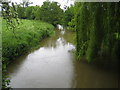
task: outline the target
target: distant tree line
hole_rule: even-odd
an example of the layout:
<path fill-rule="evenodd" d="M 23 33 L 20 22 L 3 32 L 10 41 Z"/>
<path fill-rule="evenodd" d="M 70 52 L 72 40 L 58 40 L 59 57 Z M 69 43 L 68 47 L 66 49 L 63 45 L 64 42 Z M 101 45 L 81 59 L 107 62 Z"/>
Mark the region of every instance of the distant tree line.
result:
<path fill-rule="evenodd" d="M 63 18 L 63 13 L 64 13 L 62 9 L 61 9 L 59 4 L 57 2 L 53 2 L 45 1 L 42 6 L 30 6 L 26 5 L 28 6 L 21 4 L 16 6 L 19 8 L 17 9 L 18 15 L 19 18 L 22 19 L 38 20 L 44 21 L 50 23 L 54 25 L 61 24 L 62 24 L 62 19 L 60 18 Z"/>

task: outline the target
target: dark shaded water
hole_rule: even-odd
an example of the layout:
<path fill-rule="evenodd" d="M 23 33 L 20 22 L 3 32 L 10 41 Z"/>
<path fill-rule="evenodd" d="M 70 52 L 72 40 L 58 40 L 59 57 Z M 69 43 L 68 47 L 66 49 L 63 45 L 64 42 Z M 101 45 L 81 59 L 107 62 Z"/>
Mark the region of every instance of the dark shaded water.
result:
<path fill-rule="evenodd" d="M 100 88 L 113 88 L 118 87 L 118 78 L 117 73 L 113 73 L 113 72 L 109 70 L 105 70 L 91 66 L 91 65 L 84 62 L 77 61 L 76 62 L 74 53 L 72 52 L 75 48 L 75 45 L 73 44 L 74 38 L 74 34 L 73 32 L 65 31 L 56 31 L 56 35 L 45 39 L 41 42 L 40 43 L 41 47 L 38 49 L 26 55 L 22 56 L 18 59 L 14 61 L 15 62 L 11 64 L 8 69 L 8 73 L 11 79 L 11 83 L 9 84 L 13 87 L 11 88 Z"/>

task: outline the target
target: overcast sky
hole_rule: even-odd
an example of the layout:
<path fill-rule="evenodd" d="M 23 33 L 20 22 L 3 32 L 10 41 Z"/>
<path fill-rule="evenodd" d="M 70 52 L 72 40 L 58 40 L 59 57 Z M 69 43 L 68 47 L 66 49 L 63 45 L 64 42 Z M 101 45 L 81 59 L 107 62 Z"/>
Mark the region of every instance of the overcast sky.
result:
<path fill-rule="evenodd" d="M 55 1 L 59 3 L 60 5 L 61 3 L 61 8 L 63 9 L 65 5 L 70 6 L 70 4 L 74 4 L 74 1 L 72 0 L 48 0 L 52 2 L 53 1 Z M 41 6 L 42 5 L 44 1 L 47 1 L 45 0 L 29 0 L 29 2 L 33 2 L 32 6 L 39 5 Z M 23 1 L 24 0 L 10 0 L 10 1 L 19 3 Z"/>

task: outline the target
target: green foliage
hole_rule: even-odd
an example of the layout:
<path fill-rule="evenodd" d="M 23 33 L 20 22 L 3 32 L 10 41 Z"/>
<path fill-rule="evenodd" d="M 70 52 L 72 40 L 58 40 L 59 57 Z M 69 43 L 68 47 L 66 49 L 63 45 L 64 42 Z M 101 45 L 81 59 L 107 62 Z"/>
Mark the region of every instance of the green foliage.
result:
<path fill-rule="evenodd" d="M 116 38 L 116 39 L 120 39 L 119 34 L 120 33 L 114 33 L 114 34 Z"/>
<path fill-rule="evenodd" d="M 76 24 L 75 19 L 73 19 L 68 23 L 69 29 L 67 30 L 76 31 L 76 26 L 75 28 Z"/>
<path fill-rule="evenodd" d="M 18 17 L 18 18 L 22 19 L 26 19 L 25 14 L 25 8 L 20 6 L 19 4 L 17 9 Z"/>
<path fill-rule="evenodd" d="M 6 22 L 3 18 L 3 25 L 2 23 L 3 29 L 2 41 L 3 47 L 2 52 L 3 56 L 2 56 L 4 61 L 3 62 L 3 63 L 8 64 L 9 62 L 13 62 L 10 60 L 14 60 L 17 57 L 28 51 L 30 48 L 36 46 L 39 42 L 39 41 L 48 36 L 52 35 L 54 31 L 53 30 L 54 27 L 50 24 L 38 21 L 26 20 L 22 20 L 23 24 L 22 22 L 18 28 L 17 26 L 16 33 L 16 37 L 18 38 L 14 38 L 13 33 L 9 30 L 6 28 Z"/>
<path fill-rule="evenodd" d="M 16 37 L 15 32 L 16 27 L 20 24 L 18 17 L 18 15 L 16 7 L 13 2 L 12 4 L 11 2 L 12 6 L 9 5 L 9 2 L 2 2 L 2 15 L 3 17 L 6 21 L 6 28 L 13 31 L 12 32 L 14 35 L 14 39 Z M 4 75 L 6 72 L 6 67 L 9 62 L 6 62 L 5 58 L 3 58 L 2 61 L 2 74 L 3 72 L 2 77 L 2 88 L 11 88 L 9 87 L 8 86 L 10 81 L 8 77 L 5 75 Z M 2 22 L 2 18 L 0 18 L 1 20 Z"/>
<path fill-rule="evenodd" d="M 119 31 L 119 21 L 120 19 L 118 14 L 120 11 L 118 4 L 119 3 L 112 3 L 108 2 L 106 3 L 77 3 L 75 4 L 76 10 L 76 14 L 74 18 L 75 18 L 76 26 L 76 35 L 77 43 L 76 47 L 77 51 L 77 56 L 79 60 L 80 58 L 81 57 L 86 56 L 88 62 L 92 62 L 94 60 L 98 57 L 102 56 L 106 57 L 117 58 L 118 49 Z"/>
<path fill-rule="evenodd" d="M 45 21 L 50 23 L 54 25 L 61 24 L 62 20 L 61 22 L 61 18 L 63 17 L 63 11 L 60 7 L 60 4 L 59 6 L 57 2 L 51 2 L 53 3 L 49 2 L 44 2 L 42 6 L 41 5 L 40 16 L 42 21 Z"/>
<path fill-rule="evenodd" d="M 40 20 L 40 9 L 41 11 L 40 6 L 34 6 L 33 11 L 33 15 L 34 13 L 35 20 Z"/>
<path fill-rule="evenodd" d="M 34 12 L 34 7 L 32 6 L 28 7 L 26 7 L 25 12 L 25 17 L 30 20 L 36 19 L 35 18 L 35 16 L 33 10 Z"/>
<path fill-rule="evenodd" d="M 9 2 L 2 2 L 2 15 L 3 17 L 6 21 L 7 22 L 7 26 L 9 25 L 9 28 L 8 27 L 6 28 L 10 29 L 13 31 L 15 37 L 15 32 L 16 26 L 20 23 L 18 17 L 17 8 L 12 1 L 12 8 L 9 4 Z"/>
<path fill-rule="evenodd" d="M 81 3 L 81 5 L 80 7 L 77 3 L 77 7 L 80 8 L 78 10 L 80 11 L 75 14 L 77 14 L 76 17 L 76 30 L 77 44 L 77 52 L 78 58 L 79 58 L 84 55 L 85 55 L 85 52 L 87 48 L 86 47 L 88 43 L 87 44 L 88 35 L 86 35 L 90 32 L 86 33 L 88 30 L 89 29 L 85 26 L 90 24 L 88 24 L 88 17 L 89 13 L 88 15 L 89 12 L 87 8 L 85 7 L 86 3 Z"/>
<path fill-rule="evenodd" d="M 18 12 L 17 10 L 19 18 L 24 19 L 35 20 L 33 19 L 37 20 L 40 20 L 53 24 L 53 25 L 62 24 L 62 19 L 60 18 L 63 18 L 63 14 L 64 14 L 62 9 L 60 7 L 57 2 L 47 2 L 45 1 L 41 7 L 39 6 L 35 6 L 23 7 L 19 5 L 18 4 L 19 8 L 18 6 Z"/>
<path fill-rule="evenodd" d="M 65 26 L 69 26 L 70 24 L 70 27 L 72 23 L 71 22 L 72 18 L 74 21 L 73 17 L 74 18 L 75 11 L 74 13 L 75 8 L 72 4 L 70 7 L 69 6 L 65 12 L 64 11 L 63 24 Z"/>

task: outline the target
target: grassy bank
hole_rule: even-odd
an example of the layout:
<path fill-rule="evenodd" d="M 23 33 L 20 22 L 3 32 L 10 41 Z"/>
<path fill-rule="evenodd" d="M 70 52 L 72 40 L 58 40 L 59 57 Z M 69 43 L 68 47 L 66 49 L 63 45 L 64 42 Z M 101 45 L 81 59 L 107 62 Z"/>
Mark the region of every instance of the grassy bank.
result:
<path fill-rule="evenodd" d="M 21 20 L 22 23 L 17 27 L 15 31 L 15 36 L 12 31 L 13 30 L 9 30 L 6 25 L 6 21 L 4 20 L 2 20 L 2 47 L 3 45 L 2 49 L 3 61 L 6 65 L 17 57 L 25 53 L 26 51 L 27 53 L 29 49 L 36 46 L 40 41 L 41 40 L 53 34 L 55 32 L 53 31 L 54 27 L 52 25 L 47 23 L 33 20 Z"/>

